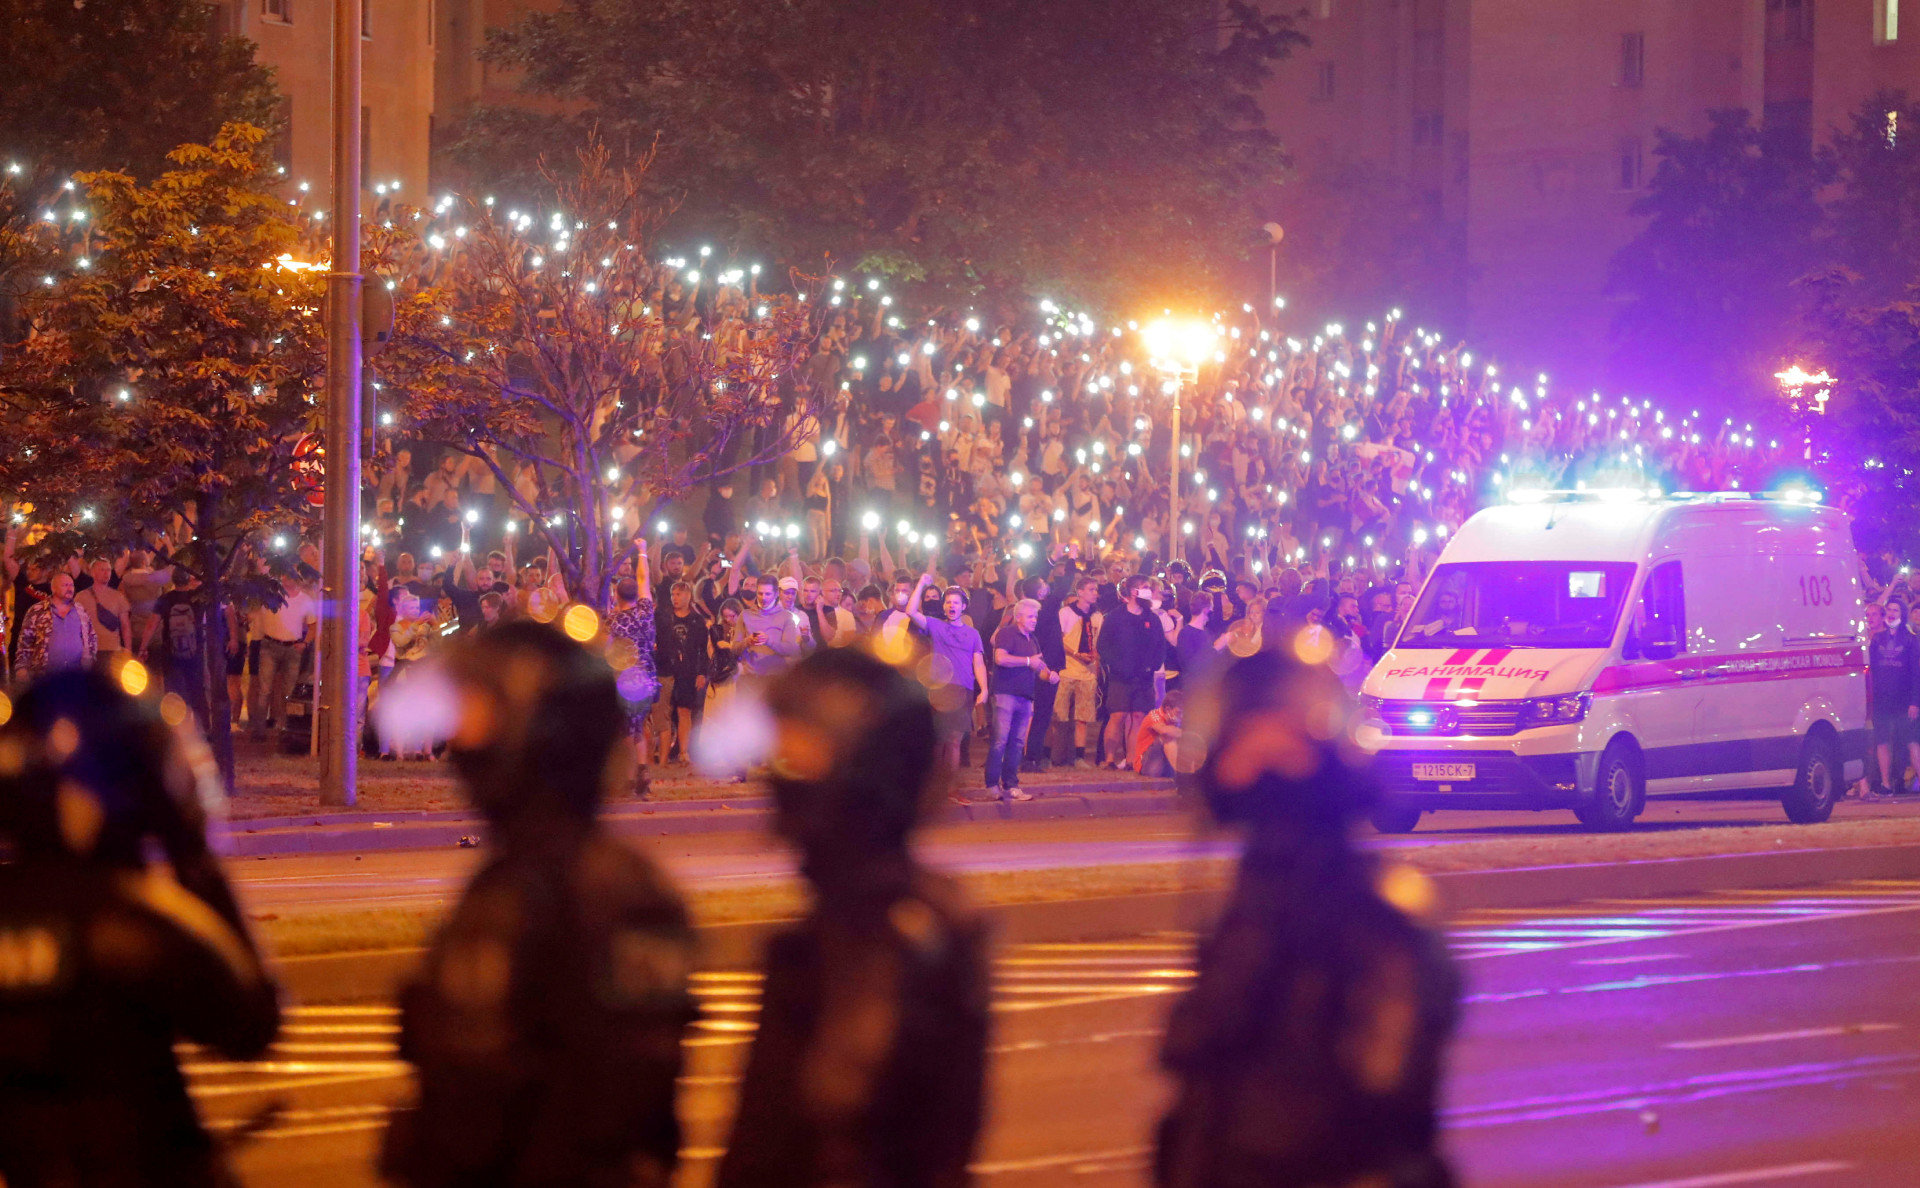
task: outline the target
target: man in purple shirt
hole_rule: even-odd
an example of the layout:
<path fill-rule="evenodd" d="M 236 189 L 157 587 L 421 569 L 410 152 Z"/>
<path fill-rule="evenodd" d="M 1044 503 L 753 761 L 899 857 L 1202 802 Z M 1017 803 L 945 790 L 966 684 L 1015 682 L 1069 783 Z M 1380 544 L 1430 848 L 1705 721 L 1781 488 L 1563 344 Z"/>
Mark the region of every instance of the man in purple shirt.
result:
<path fill-rule="evenodd" d="M 977 629 L 963 617 L 967 606 L 966 592 L 957 586 L 946 588 L 942 600 L 943 619 L 935 619 L 922 612 L 922 597 L 926 589 L 938 576 L 930 559 L 929 570 L 921 576 L 906 604 L 906 612 L 915 626 L 930 636 L 934 668 L 930 697 L 935 707 L 939 741 L 949 766 L 958 768 L 962 738 L 972 730 L 975 708 L 986 702 L 988 686 L 982 639 Z"/>

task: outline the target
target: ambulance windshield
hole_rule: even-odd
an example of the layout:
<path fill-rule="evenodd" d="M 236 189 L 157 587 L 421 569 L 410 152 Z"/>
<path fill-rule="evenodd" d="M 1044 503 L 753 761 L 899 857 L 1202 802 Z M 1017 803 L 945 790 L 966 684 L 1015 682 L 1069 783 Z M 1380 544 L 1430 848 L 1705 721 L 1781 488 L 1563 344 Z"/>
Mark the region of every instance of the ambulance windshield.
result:
<path fill-rule="evenodd" d="M 1630 562 L 1500 561 L 1440 565 L 1425 588 L 1397 642 L 1400 647 L 1532 647 L 1571 648 L 1604 647 L 1609 644 L 1636 567 Z"/>

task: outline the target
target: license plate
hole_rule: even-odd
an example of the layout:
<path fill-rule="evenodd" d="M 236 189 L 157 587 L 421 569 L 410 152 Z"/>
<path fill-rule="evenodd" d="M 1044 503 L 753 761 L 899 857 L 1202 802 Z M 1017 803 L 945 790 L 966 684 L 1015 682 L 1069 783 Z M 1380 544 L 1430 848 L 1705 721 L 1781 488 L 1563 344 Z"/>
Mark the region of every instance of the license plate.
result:
<path fill-rule="evenodd" d="M 1410 766 L 1413 778 L 1422 781 L 1471 781 L 1475 779 L 1476 769 L 1474 764 L 1466 763 L 1415 763 Z"/>

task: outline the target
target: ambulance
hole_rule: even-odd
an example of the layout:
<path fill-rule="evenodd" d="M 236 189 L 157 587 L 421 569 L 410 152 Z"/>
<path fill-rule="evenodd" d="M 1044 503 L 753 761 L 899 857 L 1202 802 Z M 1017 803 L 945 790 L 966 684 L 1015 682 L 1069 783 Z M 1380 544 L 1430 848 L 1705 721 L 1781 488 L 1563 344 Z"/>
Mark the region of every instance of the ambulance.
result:
<path fill-rule="evenodd" d="M 1865 633 L 1857 562 L 1848 518 L 1803 490 L 1765 496 L 1737 492 L 1667 496 L 1632 490 L 1517 492 L 1509 503 L 1478 512 L 1455 533 L 1426 580 L 1396 641 L 1364 680 L 1358 737 L 1385 792 L 1373 823 L 1384 832 L 1409 832 L 1433 809 L 1571 809 L 1590 830 L 1630 827 L 1650 796 L 1752 796 L 1778 800 L 1793 823 L 1823 822 L 1865 761 L 1868 721 Z"/>

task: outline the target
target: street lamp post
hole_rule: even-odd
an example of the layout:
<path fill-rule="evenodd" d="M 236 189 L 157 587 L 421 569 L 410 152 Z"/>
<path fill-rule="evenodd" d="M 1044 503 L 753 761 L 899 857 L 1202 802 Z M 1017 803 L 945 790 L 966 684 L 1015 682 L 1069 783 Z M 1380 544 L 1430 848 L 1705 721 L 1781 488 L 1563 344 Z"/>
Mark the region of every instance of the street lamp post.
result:
<path fill-rule="evenodd" d="M 323 577 L 315 729 L 320 759 L 321 801 L 329 805 L 351 805 L 355 802 L 359 731 L 357 661 L 360 652 L 357 579 L 360 509 L 361 388 L 362 378 L 360 238 L 362 25 L 363 0 L 333 0 L 331 267 L 328 276 L 328 355 L 325 412 L 327 435 L 322 554 Z"/>
<path fill-rule="evenodd" d="M 1141 331 L 1153 367 L 1169 377 L 1167 382 L 1172 400 L 1170 423 L 1171 435 L 1168 533 L 1176 549 L 1182 546 L 1181 465 L 1181 401 L 1184 384 L 1190 379 L 1197 379 L 1200 366 L 1216 349 L 1219 332 L 1212 324 L 1197 320 L 1160 319 L 1147 324 Z"/>
<path fill-rule="evenodd" d="M 1279 305 L 1277 287 L 1277 254 L 1284 237 L 1284 228 L 1278 222 L 1267 222 L 1262 228 L 1268 237 L 1270 250 L 1269 301 L 1265 313 L 1265 317 L 1272 317 L 1274 309 Z"/>

